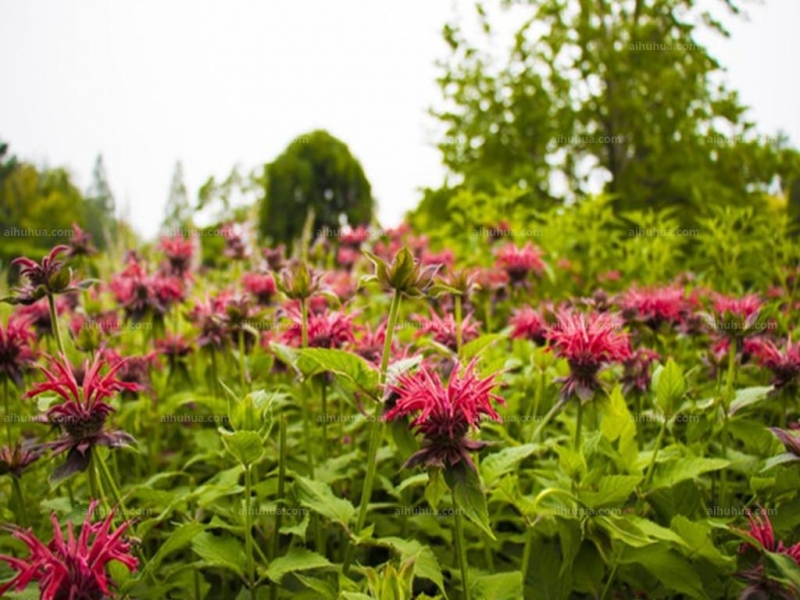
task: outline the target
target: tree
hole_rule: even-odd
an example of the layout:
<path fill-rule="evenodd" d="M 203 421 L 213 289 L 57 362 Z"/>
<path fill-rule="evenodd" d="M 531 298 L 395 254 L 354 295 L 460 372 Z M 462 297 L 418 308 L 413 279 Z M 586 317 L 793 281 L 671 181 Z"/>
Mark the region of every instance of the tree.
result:
<path fill-rule="evenodd" d="M 109 237 L 113 237 L 116 226 L 115 214 L 116 202 L 108 181 L 102 155 L 98 155 L 93 171 L 92 182 L 86 193 L 86 229 L 91 235 L 96 246 L 101 249 L 105 249 L 108 245 Z"/>
<path fill-rule="evenodd" d="M 165 215 L 163 223 L 163 228 L 169 230 L 178 230 L 190 225 L 192 218 L 192 208 L 189 201 L 187 190 L 184 180 L 183 168 L 182 164 L 179 160 L 175 165 L 170 188 L 169 195 L 165 209 Z"/>
<path fill-rule="evenodd" d="M 582 197 L 599 178 L 606 180 L 604 192 L 614 195 L 616 209 L 676 207 L 686 217 L 713 203 L 745 205 L 760 201 L 775 181 L 784 186 L 800 168 L 799 154 L 780 139 L 766 142 L 756 132 L 736 94 L 720 82 L 721 66 L 696 38 L 698 22 L 727 37 L 724 26 L 694 0 L 503 0 L 502 5 L 523 15 L 523 25 L 516 30 L 508 55 L 501 62 L 482 40 L 469 40 L 459 27 L 448 25 L 443 34 L 452 51 L 439 80 L 446 103 L 433 113 L 444 123 L 447 132 L 439 145 L 446 166 L 469 188 L 488 191 L 496 184 L 526 189 L 527 200 L 542 208 L 560 202 L 552 184 L 557 178 L 567 183 L 568 196 Z M 476 8 L 484 36 L 495 39 L 491 15 L 480 2 Z M 720 0 L 733 14 L 740 11 L 739 0 Z"/>
<path fill-rule="evenodd" d="M 290 244 L 301 235 L 308 214 L 313 210 L 314 218 L 314 232 L 324 227 L 338 228 L 345 222 L 350 225 L 369 224 L 372 218 L 374 206 L 370 185 L 359 162 L 351 153 L 348 146 L 325 131 L 315 131 L 297 138 L 272 163 L 265 165 L 261 183 L 264 193 L 261 203 L 259 231 L 261 236 L 279 242 Z"/>

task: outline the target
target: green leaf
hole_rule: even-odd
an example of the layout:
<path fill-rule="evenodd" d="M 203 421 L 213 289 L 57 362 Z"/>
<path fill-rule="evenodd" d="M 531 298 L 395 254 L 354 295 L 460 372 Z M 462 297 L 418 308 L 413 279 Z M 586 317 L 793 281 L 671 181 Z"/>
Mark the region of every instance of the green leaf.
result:
<path fill-rule="evenodd" d="M 241 542 L 231 537 L 215 536 L 207 532 L 202 532 L 195 537 L 192 542 L 192 550 L 201 557 L 206 565 L 222 567 L 232 571 L 241 577 L 244 575 L 243 568 L 246 562 L 245 554 Z"/>
<path fill-rule="evenodd" d="M 800 457 L 792 453 L 787 452 L 771 457 L 765 461 L 764 466 L 761 471 L 762 472 L 768 471 L 776 466 L 789 462 L 793 462 L 800 461 Z"/>
<path fill-rule="evenodd" d="M 734 398 L 729 407 L 729 414 L 732 415 L 744 408 L 751 406 L 764 400 L 773 389 L 772 385 L 767 387 L 750 387 L 737 390 Z"/>
<path fill-rule="evenodd" d="M 708 597 L 704 590 L 702 581 L 694 566 L 675 552 L 663 545 L 654 544 L 644 547 L 627 549 L 619 560 L 623 564 L 639 564 L 647 570 L 667 588 L 697 599 L 708 600 Z"/>
<path fill-rule="evenodd" d="M 496 334 L 486 334 L 482 335 L 463 346 L 461 354 L 461 358 L 463 362 L 468 362 L 473 358 L 477 356 L 489 347 L 505 337 L 501 334 L 494 333 Z"/>
<path fill-rule="evenodd" d="M 712 458 L 692 458 L 688 459 L 680 459 L 669 464 L 663 467 L 653 481 L 652 489 L 663 487 L 670 487 L 682 481 L 694 478 L 705 473 L 722 469 L 730 466 L 730 462 L 724 459 Z"/>
<path fill-rule="evenodd" d="M 794 560 L 785 554 L 765 551 L 764 553 L 771 561 L 777 569 L 778 575 L 777 579 L 794 590 L 800 590 L 800 568 Z"/>
<path fill-rule="evenodd" d="M 470 587 L 471 593 L 471 597 L 475 600 L 518 600 L 523 597 L 523 583 L 520 571 L 512 571 L 478 577 L 473 580 Z"/>
<path fill-rule="evenodd" d="M 479 476 L 473 469 L 462 461 L 457 466 L 445 469 L 445 479 L 453 497 L 455 510 L 462 510 L 466 516 L 494 541 L 496 539 L 490 525 L 486 500 Z"/>
<path fill-rule="evenodd" d="M 664 367 L 657 369 L 653 376 L 655 390 L 657 403 L 663 415 L 670 416 L 675 412 L 675 408 L 681 404 L 686 388 L 686 384 L 682 371 L 671 357 Z"/>
<path fill-rule="evenodd" d="M 491 487 L 493 483 L 503 475 L 511 471 L 522 461 L 529 456 L 536 450 L 538 446 L 534 444 L 524 444 L 524 445 L 505 448 L 484 458 L 481 462 L 480 467 L 481 474 L 487 486 Z"/>
<path fill-rule="evenodd" d="M 286 555 L 278 557 L 271 561 L 267 570 L 267 575 L 271 581 L 280 583 L 286 574 L 298 571 L 304 571 L 321 568 L 331 567 L 332 565 L 327 558 L 317 553 L 301 547 L 294 547 L 290 549 Z"/>
<path fill-rule="evenodd" d="M 636 441 L 636 428 L 633 417 L 630 412 L 622 392 L 621 385 L 614 388 L 607 401 L 602 403 L 603 415 L 601 426 L 601 433 L 611 442 L 618 440 L 618 448 L 624 467 L 630 472 L 634 472 L 638 454 L 638 447 Z"/>
<path fill-rule="evenodd" d="M 408 540 L 396 537 L 385 537 L 374 541 L 380 545 L 388 545 L 399 552 L 403 561 L 409 558 L 413 558 L 415 562 L 415 567 L 414 572 L 416 577 L 427 579 L 433 582 L 443 593 L 445 592 L 444 581 L 441 568 L 435 555 L 429 547 L 415 540 Z"/>
<path fill-rule="evenodd" d="M 448 488 L 443 476 L 441 468 L 433 468 L 429 470 L 428 479 L 424 494 L 426 500 L 431 507 L 435 509 L 438 508 L 439 503 L 444 495 Z"/>
<path fill-rule="evenodd" d="M 731 557 L 725 556 L 714 544 L 710 537 L 712 528 L 708 523 L 691 521 L 681 514 L 672 519 L 671 527 L 681 538 L 685 543 L 688 549 L 690 556 L 700 556 L 723 568 L 729 567 L 735 560 Z"/>
<path fill-rule="evenodd" d="M 226 433 L 222 435 L 222 441 L 226 448 L 242 465 L 246 467 L 255 463 L 262 457 L 264 449 L 264 443 L 260 435 L 253 431 L 238 431 L 233 433 Z"/>
<path fill-rule="evenodd" d="M 355 508 L 348 500 L 337 497 L 329 485 L 325 483 L 299 476 L 295 479 L 294 487 L 299 503 L 304 506 L 333 521 L 340 523 L 345 529 L 349 531 L 348 525 L 355 512 Z"/>
<path fill-rule="evenodd" d="M 300 351 L 297 366 L 308 376 L 321 372 L 331 372 L 353 385 L 359 390 L 364 392 L 375 398 L 377 393 L 379 375 L 377 370 L 361 357 L 339 349 L 307 348 Z"/>
<path fill-rule="evenodd" d="M 190 522 L 182 525 L 172 532 L 160 545 L 154 556 L 148 560 L 144 569 L 143 574 L 157 568 L 168 555 L 184 547 L 193 541 L 193 539 L 205 530 L 205 526 L 197 522 Z"/>
<path fill-rule="evenodd" d="M 615 506 L 626 501 L 634 491 L 644 477 L 640 476 L 609 475 L 602 478 L 599 482 L 597 487 L 597 491 L 586 490 L 582 490 L 580 496 L 581 501 L 589 507 L 594 509 Z"/>

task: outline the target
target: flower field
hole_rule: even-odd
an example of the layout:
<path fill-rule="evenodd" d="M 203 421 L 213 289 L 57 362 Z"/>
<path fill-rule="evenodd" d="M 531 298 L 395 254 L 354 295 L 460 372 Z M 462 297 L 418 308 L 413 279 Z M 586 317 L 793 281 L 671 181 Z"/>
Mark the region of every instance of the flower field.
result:
<path fill-rule="evenodd" d="M 800 587 L 800 426 L 798 422 L 800 275 L 791 240 L 779 251 L 767 234 L 756 251 L 728 240 L 737 255 L 715 255 L 714 232 L 733 220 L 699 226 L 708 246 L 685 259 L 671 250 L 691 240 L 640 237 L 617 245 L 600 241 L 596 214 L 577 225 L 567 217 L 536 239 L 537 222 L 518 223 L 529 239 L 515 239 L 508 223 L 486 222 L 477 240 L 446 229 L 426 233 L 406 225 L 393 230 L 341 229 L 290 250 L 257 244 L 240 224 L 222 228 L 222 254 L 205 259 L 201 237 L 166 237 L 149 247 L 97 254 L 81 231 L 46 256 L 19 257 L 0 312 L 0 375 L 4 417 L 0 455 L 0 596 L 12 598 L 81 599 L 479 599 L 797 598 Z M 586 240 L 569 247 L 557 240 Z"/>

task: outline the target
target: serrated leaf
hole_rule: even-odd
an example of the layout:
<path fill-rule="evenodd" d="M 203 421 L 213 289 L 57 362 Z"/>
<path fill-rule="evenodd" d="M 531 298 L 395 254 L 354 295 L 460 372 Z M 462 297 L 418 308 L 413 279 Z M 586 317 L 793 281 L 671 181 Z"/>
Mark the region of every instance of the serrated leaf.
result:
<path fill-rule="evenodd" d="M 453 497 L 454 503 L 454 509 L 463 511 L 464 515 L 492 539 L 496 539 L 491 528 L 486 500 L 479 476 L 474 470 L 462 461 L 457 466 L 445 469 L 445 479 Z"/>
<path fill-rule="evenodd" d="M 415 540 L 408 540 L 396 537 L 385 537 L 374 541 L 381 545 L 389 545 L 399 552 L 403 561 L 413 557 L 415 561 L 415 576 L 432 581 L 443 593 L 445 592 L 444 581 L 440 565 L 433 551 L 427 546 L 420 543 Z"/>
<path fill-rule="evenodd" d="M 298 547 L 294 547 L 290 549 L 286 555 L 276 558 L 271 561 L 267 570 L 267 575 L 271 581 L 280 583 L 285 575 L 292 572 L 323 568 L 332 566 L 329 560 L 323 556 L 305 548 Z"/>
<path fill-rule="evenodd" d="M 533 453 L 540 446 L 533 444 L 524 444 L 524 445 L 505 448 L 495 453 L 488 455 L 481 461 L 480 468 L 481 474 L 487 486 L 490 486 L 503 475 L 511 471 L 522 461 Z"/>
<path fill-rule="evenodd" d="M 160 545 L 154 556 L 147 561 L 144 571 L 145 574 L 150 571 L 157 568 L 168 555 L 176 551 L 181 549 L 192 542 L 196 536 L 205 531 L 205 526 L 197 522 L 189 522 L 180 526 L 169 535 Z"/>
<path fill-rule="evenodd" d="M 730 462 L 724 459 L 710 458 L 693 458 L 689 459 L 681 459 L 668 464 L 663 467 L 653 481 L 652 489 L 663 487 L 670 487 L 682 481 L 695 478 L 705 473 L 722 469 L 730 466 Z"/>
<path fill-rule="evenodd" d="M 682 515 L 676 515 L 671 522 L 671 527 L 681 538 L 685 543 L 688 549 L 689 557 L 700 556 L 723 568 L 729 566 L 735 560 L 722 554 L 712 541 L 710 536 L 712 528 L 708 523 L 691 521 Z"/>
<path fill-rule="evenodd" d="M 262 457 L 264 450 L 264 444 L 260 435 L 253 431 L 238 431 L 233 433 L 227 433 L 222 436 L 222 441 L 226 448 L 242 465 L 246 467 L 255 463 Z"/>
<path fill-rule="evenodd" d="M 504 337 L 502 334 L 495 333 L 493 334 L 484 334 L 466 344 L 462 347 L 461 358 L 463 362 L 468 362 L 489 347 Z"/>
<path fill-rule="evenodd" d="M 297 366 L 308 376 L 321 372 L 330 372 L 354 386 L 359 390 L 373 397 L 377 397 L 377 391 L 379 375 L 377 370 L 361 357 L 343 350 L 320 348 L 305 348 L 299 352 Z"/>
<path fill-rule="evenodd" d="M 298 476 L 295 480 L 294 486 L 298 500 L 300 504 L 331 520 L 339 523 L 348 531 L 349 523 L 355 512 L 353 505 L 347 500 L 336 496 L 328 484 Z"/>
<path fill-rule="evenodd" d="M 735 396 L 729 407 L 729 414 L 733 415 L 744 408 L 751 406 L 758 403 L 767 398 L 769 393 L 774 389 L 771 385 L 767 387 L 754 387 L 744 388 L 736 391 Z"/>
<path fill-rule="evenodd" d="M 471 593 L 471 597 L 475 600 L 518 600 L 523 597 L 523 585 L 522 576 L 519 571 L 512 571 L 477 577 L 473 580 L 470 587 Z"/>
<path fill-rule="evenodd" d="M 654 544 L 650 546 L 627 549 L 618 562 L 625 564 L 639 564 L 647 570 L 667 588 L 700 600 L 709 600 L 704 590 L 702 581 L 694 566 L 675 552 L 660 544 Z"/>
<path fill-rule="evenodd" d="M 599 482 L 596 491 L 588 490 L 582 490 L 580 496 L 580 500 L 589 507 L 594 509 L 615 506 L 627 500 L 642 480 L 643 476 L 608 475 L 602 478 Z"/>
<path fill-rule="evenodd" d="M 193 551 L 200 556 L 207 565 L 222 567 L 232 571 L 241 577 L 244 575 L 243 566 L 246 562 L 242 543 L 233 538 L 222 536 L 215 536 L 207 532 L 203 532 L 195 536 L 191 543 Z"/>
<path fill-rule="evenodd" d="M 679 406 L 685 392 L 686 388 L 685 380 L 682 371 L 671 357 L 664 367 L 657 370 L 653 377 L 656 391 L 656 397 L 657 403 L 663 415 L 671 416 L 675 411 L 675 407 Z"/>

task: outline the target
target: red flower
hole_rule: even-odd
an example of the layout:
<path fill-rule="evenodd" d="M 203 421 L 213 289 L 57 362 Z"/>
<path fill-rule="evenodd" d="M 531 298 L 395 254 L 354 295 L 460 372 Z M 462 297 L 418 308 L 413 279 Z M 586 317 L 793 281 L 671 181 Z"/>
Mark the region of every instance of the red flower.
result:
<path fill-rule="evenodd" d="M 0 554 L 0 558 L 18 573 L 12 580 L 0 588 L 0 595 L 12 588 L 21 592 L 32 581 L 38 581 L 42 600 L 96 600 L 115 597 L 111 588 L 115 585 L 107 573 L 107 565 L 112 561 L 119 561 L 132 572 L 138 568 L 138 560 L 131 555 L 131 544 L 122 537 L 130 524 L 129 520 L 112 532 L 113 511 L 102 522 L 92 523 L 91 518 L 98 503 L 95 499 L 90 505 L 87 516 L 79 535 L 75 536 L 72 521 L 68 524 L 66 540 L 54 513 L 51 518 L 54 534 L 53 540 L 47 546 L 34 536 L 30 530 L 12 528 L 13 536 L 25 543 L 30 553 L 25 560 Z"/>
<path fill-rule="evenodd" d="M 624 372 L 622 377 L 623 391 L 626 394 L 633 390 L 635 390 L 643 394 L 647 392 L 650 386 L 651 378 L 650 367 L 652 363 L 660 358 L 659 353 L 647 348 L 637 348 L 635 352 L 627 359 L 623 361 Z"/>
<path fill-rule="evenodd" d="M 72 276 L 71 270 L 65 267 L 65 261 L 57 258 L 59 254 L 70 250 L 67 245 L 58 245 L 52 249 L 48 255 L 39 263 L 29 258 L 23 257 L 14 259 L 11 264 L 20 266 L 20 275 L 28 280 L 24 286 L 14 289 L 15 295 L 7 299 L 10 303 L 29 305 L 48 295 L 59 294 L 75 290 L 70 287 Z"/>
<path fill-rule="evenodd" d="M 420 262 L 424 266 L 434 266 L 448 269 L 452 267 L 455 261 L 455 257 L 453 251 L 449 249 L 445 249 L 437 253 L 427 251 L 423 253 Z"/>
<path fill-rule="evenodd" d="M 0 450 L 0 476 L 9 473 L 14 477 L 21 478 L 23 470 L 36 461 L 44 451 L 44 448 L 33 440 L 18 441 L 12 446 L 3 446 Z"/>
<path fill-rule="evenodd" d="M 796 428 L 789 430 L 773 427 L 770 430 L 781 442 L 785 446 L 786 451 L 800 458 L 800 432 Z"/>
<path fill-rule="evenodd" d="M 361 224 L 357 228 L 345 230 L 341 235 L 340 239 L 341 245 L 357 250 L 361 247 L 362 244 L 370 238 L 370 231 Z"/>
<path fill-rule="evenodd" d="M 194 251 L 194 245 L 191 239 L 186 239 L 181 236 L 175 236 L 173 237 L 163 237 L 159 243 L 159 247 L 166 255 L 169 266 L 169 274 L 182 278 L 190 269 Z"/>
<path fill-rule="evenodd" d="M 689 311 L 683 288 L 673 286 L 661 288 L 631 289 L 622 296 L 620 303 L 623 317 L 629 321 L 640 321 L 655 331 L 664 323 L 672 325 L 681 323 Z"/>
<path fill-rule="evenodd" d="M 249 257 L 249 252 L 244 237 L 244 233 L 241 226 L 235 223 L 228 223 L 222 226 L 221 232 L 225 242 L 225 248 L 223 252 L 224 256 L 236 260 L 243 260 Z"/>
<path fill-rule="evenodd" d="M 96 253 L 97 251 L 92 242 L 91 235 L 84 231 L 75 223 L 72 224 L 73 234 L 68 243 L 69 245 L 69 249 L 68 256 L 72 257 L 81 256 L 90 256 Z"/>
<path fill-rule="evenodd" d="M 743 337 L 751 333 L 760 313 L 762 306 L 760 299 L 754 295 L 747 295 L 740 298 L 733 298 L 717 294 L 714 299 L 713 306 L 716 316 L 716 322 L 710 323 L 712 327 L 727 337 Z"/>
<path fill-rule="evenodd" d="M 346 315 L 342 313 L 325 311 L 317 314 L 313 313 L 309 314 L 307 326 L 308 342 L 308 347 L 325 348 L 341 348 L 346 344 L 354 342 L 352 315 Z M 281 338 L 284 343 L 297 347 L 302 346 L 302 317 L 298 310 L 290 309 L 286 311 L 292 322 L 291 326 L 281 334 Z"/>
<path fill-rule="evenodd" d="M 502 398 L 492 393 L 496 375 L 481 379 L 474 373 L 476 361 L 472 360 L 464 370 L 457 363 L 445 388 L 437 373 L 424 366 L 417 373 L 401 375 L 395 384 L 387 386 L 391 393 L 397 396 L 396 404 L 383 416 L 386 421 L 417 414 L 410 426 L 424 436 L 421 449 L 409 458 L 404 466 L 411 467 L 420 464 L 437 467 L 453 467 L 462 462 L 475 469 L 468 452 L 482 448 L 486 443 L 467 439 L 467 434 L 471 428 L 479 428 L 482 414 L 494 420 L 501 420 L 493 406 L 493 402 L 505 403 Z"/>
<path fill-rule="evenodd" d="M 337 249 L 336 261 L 338 265 L 345 269 L 350 270 L 356 262 L 361 256 L 360 251 L 354 247 L 342 245 Z"/>
<path fill-rule="evenodd" d="M 563 380 L 562 396 L 566 398 L 576 395 L 583 401 L 587 401 L 600 386 L 596 376 L 599 370 L 609 363 L 622 362 L 630 357 L 631 351 L 628 335 L 622 331 L 622 321 L 609 313 L 591 313 L 587 315 L 581 313 L 562 310 L 557 314 L 557 322 L 549 330 L 548 336 L 557 355 L 568 360 L 571 374 Z"/>
<path fill-rule="evenodd" d="M 532 341 L 541 347 L 546 343 L 547 323 L 541 315 L 531 307 L 527 306 L 514 312 L 508 323 L 513 327 L 510 337 L 513 339 L 527 339 Z"/>
<path fill-rule="evenodd" d="M 44 444 L 56 454 L 69 451 L 67 462 L 56 470 L 53 476 L 56 480 L 77 471 L 83 471 L 88 467 L 91 448 L 96 445 L 115 447 L 128 445 L 134 441 L 130 435 L 121 431 L 106 431 L 105 426 L 107 417 L 115 409 L 105 400 L 122 391 L 135 391 L 139 389 L 138 385 L 121 381 L 116 378 L 117 373 L 125 364 L 124 360 L 112 367 L 102 376 L 100 372 L 107 362 L 98 357 L 90 364 L 87 360 L 82 367 L 84 373 L 80 385 L 70 363 L 63 356 L 60 360 L 52 358 L 55 373 L 43 367 L 39 367 L 48 381 L 36 385 L 26 394 L 26 398 L 34 397 L 46 392 L 52 392 L 61 397 L 62 402 L 52 405 L 45 414 L 45 422 L 62 427 L 63 438 Z"/>
<path fill-rule="evenodd" d="M 160 275 L 148 275 L 140 262 L 132 261 L 124 271 L 112 279 L 110 287 L 120 305 L 123 307 L 128 317 L 135 321 L 140 321 L 148 315 L 157 318 L 162 318 L 174 304 L 183 300 L 185 294 L 182 282 L 174 277 L 167 277 Z"/>
<path fill-rule="evenodd" d="M 433 340 L 454 352 L 457 352 L 457 326 L 453 315 L 449 313 L 443 318 L 439 316 L 431 309 L 431 319 L 417 316 L 415 320 L 420 323 L 421 327 L 414 337 L 419 338 L 428 334 L 432 334 Z M 462 343 L 466 344 L 479 336 L 479 331 L 477 325 L 468 313 L 463 319 L 461 325 Z"/>
<path fill-rule="evenodd" d="M 761 365 L 772 371 L 773 375 L 772 385 L 778 388 L 797 384 L 800 376 L 800 344 L 787 340 L 782 350 L 778 348 L 776 344 L 767 340 L 757 338 L 750 340 L 746 340 L 744 347 L 745 351 L 757 357 Z"/>
<path fill-rule="evenodd" d="M 541 273 L 545 268 L 543 261 L 541 259 L 542 251 L 538 248 L 529 242 L 522 248 L 518 248 L 514 243 L 508 243 L 495 253 L 497 257 L 496 267 L 505 271 L 508 275 L 512 283 L 516 284 L 521 283 L 527 278 L 530 273 Z"/>
<path fill-rule="evenodd" d="M 749 529 L 746 533 L 760 544 L 766 551 L 784 554 L 792 558 L 800 567 L 800 542 L 789 547 L 785 546 L 783 541 L 776 542 L 773 528 L 768 515 L 764 509 L 759 508 L 754 516 L 753 512 L 748 511 L 748 517 L 750 525 Z M 757 549 L 749 543 L 744 543 L 738 551 L 743 552 L 749 548 Z"/>
<path fill-rule="evenodd" d="M 5 328 L 0 325 L 0 379 L 6 377 L 15 383 L 16 387 L 22 387 L 23 373 L 31 368 L 35 361 L 35 357 L 30 345 L 34 339 L 34 335 L 29 328 L 31 324 L 28 320 L 11 315 Z"/>

